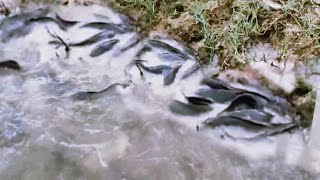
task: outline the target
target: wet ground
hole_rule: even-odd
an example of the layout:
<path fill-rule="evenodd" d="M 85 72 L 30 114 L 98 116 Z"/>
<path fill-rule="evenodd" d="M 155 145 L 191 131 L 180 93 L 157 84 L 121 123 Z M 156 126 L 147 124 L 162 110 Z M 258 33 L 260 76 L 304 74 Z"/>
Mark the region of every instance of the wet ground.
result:
<path fill-rule="evenodd" d="M 201 79 L 218 71 L 217 67 L 208 67 L 193 73 L 188 73 L 195 65 L 195 56 L 182 45 L 165 37 L 153 37 L 154 41 L 146 40 L 137 41 L 137 34 L 126 18 L 104 7 L 97 6 L 69 8 L 65 7 L 55 7 L 34 11 L 39 6 L 31 6 L 20 10 L 24 12 L 34 12 L 19 19 L 22 24 L 10 23 L 15 20 L 2 19 L 0 26 L 0 60 L 15 60 L 21 68 L 2 68 L 0 72 L 0 110 L 1 114 L 0 137 L 0 179 L 318 179 L 320 171 L 320 154 L 314 149 L 307 147 L 306 138 L 309 129 L 303 129 L 281 133 L 275 136 L 251 140 L 235 139 L 225 136 L 223 127 L 215 130 L 203 127 L 202 122 L 229 105 L 213 105 L 214 112 L 195 116 L 183 116 L 172 113 L 168 106 L 174 99 L 181 100 L 187 94 L 191 94 L 199 89 Z M 259 45 L 254 53 L 264 49 L 267 53 L 267 58 L 275 58 L 276 54 L 268 45 Z M 159 74 L 142 67 L 153 67 L 161 65 L 166 67 Z M 97 38 L 97 34 L 101 33 L 101 26 L 106 27 L 104 23 L 113 23 L 101 38 Z M 231 130 L 236 135 L 242 135 L 248 132 L 236 128 Z M 47 17 L 58 19 L 55 13 L 65 20 L 55 21 Z M 84 40 L 94 36 L 94 43 Z M 169 49 L 161 41 L 171 45 Z M 145 44 L 151 45 L 151 52 Z M 93 22 L 104 22 L 96 24 L 87 24 Z M 260 58 L 257 52 L 255 58 Z"/>

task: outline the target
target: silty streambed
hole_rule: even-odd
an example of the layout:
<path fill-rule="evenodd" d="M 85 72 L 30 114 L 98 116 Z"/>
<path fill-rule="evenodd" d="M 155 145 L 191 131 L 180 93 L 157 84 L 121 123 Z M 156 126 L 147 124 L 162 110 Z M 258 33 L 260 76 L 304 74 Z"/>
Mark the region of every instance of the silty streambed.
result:
<path fill-rule="evenodd" d="M 20 10 L 19 15 L 3 18 L 0 25 L 0 59 L 8 62 L 1 65 L 0 101 L 1 105 L 0 144 L 1 151 L 0 179 L 240 179 L 256 178 L 277 179 L 310 179 L 319 177 L 319 154 L 307 147 L 302 130 L 275 131 L 268 135 L 264 134 L 280 124 L 290 125 L 295 122 L 290 113 L 290 104 L 283 114 L 276 110 L 276 106 L 253 108 L 261 110 L 265 117 L 266 112 L 276 117 L 272 123 L 253 122 L 252 118 L 234 113 L 231 118 L 241 116 L 241 123 L 231 120 L 230 124 L 241 124 L 234 127 L 224 128 L 224 123 L 214 124 L 214 128 L 202 125 L 206 119 L 214 117 L 234 102 L 234 98 L 216 103 L 217 99 L 207 95 L 210 84 L 214 92 L 239 93 L 264 99 L 269 94 L 253 88 L 239 89 L 219 82 L 209 83 L 203 78 L 212 74 L 213 68 L 195 71 L 196 67 L 194 54 L 181 44 L 167 38 L 155 37 L 138 41 L 139 37 L 129 20 L 105 7 L 97 6 L 68 8 L 64 7 L 31 6 Z M 260 131 L 247 131 L 248 118 L 250 127 L 258 125 Z M 174 106 L 171 102 L 183 102 L 182 106 Z M 246 106 L 241 106 L 241 110 L 251 110 Z"/>

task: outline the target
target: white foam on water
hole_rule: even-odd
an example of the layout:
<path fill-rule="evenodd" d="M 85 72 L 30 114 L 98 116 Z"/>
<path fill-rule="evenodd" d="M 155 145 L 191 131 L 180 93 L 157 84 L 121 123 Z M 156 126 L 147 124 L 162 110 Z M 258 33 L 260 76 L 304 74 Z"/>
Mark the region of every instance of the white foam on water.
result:
<path fill-rule="evenodd" d="M 222 127 L 214 130 L 202 126 L 202 122 L 208 118 L 214 117 L 228 105 L 213 105 L 214 111 L 195 117 L 188 117 L 172 114 L 168 106 L 173 99 L 185 101 L 184 95 L 193 95 L 200 86 L 201 79 L 215 70 L 211 67 L 197 72 L 185 80 L 181 80 L 184 71 L 191 67 L 195 61 L 191 58 L 183 62 L 172 86 L 163 86 L 163 75 L 155 75 L 144 71 L 143 77 L 134 65 L 128 67 L 143 46 L 144 41 L 129 50 L 119 53 L 119 49 L 124 48 L 136 33 L 117 34 L 114 38 L 121 40 L 112 50 L 94 58 L 88 55 L 97 44 L 83 47 L 72 47 L 68 58 L 63 47 L 57 49 L 47 43 L 53 39 L 47 32 L 46 27 L 67 42 L 77 42 L 97 34 L 99 30 L 79 27 L 88 22 L 99 21 L 121 23 L 123 19 L 108 8 L 94 5 L 89 7 L 65 7 L 55 6 L 51 8 L 66 20 L 82 21 L 67 31 L 60 30 L 57 26 L 51 23 L 36 25 L 31 33 L 24 37 L 11 40 L 7 43 L 0 43 L 0 58 L 16 60 L 22 67 L 22 71 L 0 77 L 0 105 L 1 118 L 0 132 L 17 117 L 22 122 L 17 125 L 23 130 L 24 135 L 22 139 L 17 138 L 17 142 L 1 148 L 0 165 L 0 179 L 25 179 L 35 177 L 42 179 L 54 178 L 67 179 L 132 179 L 147 179 L 151 177 L 157 179 L 230 179 L 262 177 L 264 172 L 264 165 L 252 166 L 260 163 L 281 168 L 288 167 L 307 172 L 309 177 L 316 173 L 320 173 L 315 162 L 320 162 L 312 152 L 307 163 L 304 158 L 308 150 L 300 133 L 286 134 L 255 141 L 235 140 L 222 134 L 227 130 Z M 116 87 L 95 99 L 84 101 L 73 100 L 70 96 L 81 91 L 100 91 L 114 83 L 129 83 L 128 87 Z M 153 51 L 142 56 L 146 66 L 153 66 L 165 64 L 176 65 L 168 61 L 164 61 Z M 232 131 L 234 136 L 253 137 L 254 133 L 235 127 Z M 272 177 L 288 177 L 292 171 L 277 170 Z M 180 43 L 167 39 L 162 41 L 182 50 Z M 294 178 L 304 177 L 303 173 L 297 173 Z M 109 18 L 103 18 L 93 14 L 99 14 Z M 200 131 L 195 131 L 198 124 Z"/>

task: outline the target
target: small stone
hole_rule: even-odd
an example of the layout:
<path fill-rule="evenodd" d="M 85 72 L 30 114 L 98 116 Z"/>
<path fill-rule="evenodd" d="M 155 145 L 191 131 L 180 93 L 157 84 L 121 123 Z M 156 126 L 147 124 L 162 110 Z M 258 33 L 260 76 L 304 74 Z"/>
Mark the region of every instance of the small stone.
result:
<path fill-rule="evenodd" d="M 282 5 L 271 0 L 263 0 L 263 3 L 269 7 L 275 10 L 279 10 L 282 9 Z"/>

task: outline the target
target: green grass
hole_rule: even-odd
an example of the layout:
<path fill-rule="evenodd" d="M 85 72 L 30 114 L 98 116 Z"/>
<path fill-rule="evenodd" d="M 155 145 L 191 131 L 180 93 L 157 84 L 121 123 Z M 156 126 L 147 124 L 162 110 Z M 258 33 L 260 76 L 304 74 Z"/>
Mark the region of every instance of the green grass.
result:
<path fill-rule="evenodd" d="M 244 64 L 250 60 L 247 56 L 248 50 L 255 44 L 261 42 L 270 43 L 272 46 L 280 51 L 279 60 L 287 60 L 294 55 L 296 60 L 307 61 L 311 59 L 318 59 L 320 55 L 320 19 L 319 21 L 320 11 L 315 10 L 320 6 L 315 4 L 310 0 L 273 0 L 283 7 L 277 10 L 268 9 L 266 5 L 260 0 L 103 0 L 108 4 L 117 10 L 128 15 L 136 21 L 136 25 L 144 31 L 151 31 L 162 25 L 166 33 L 176 39 L 184 42 L 198 52 L 199 62 L 204 63 L 210 63 L 213 56 L 217 56 L 220 64 L 223 68 L 232 68 Z M 54 2 L 56 2 L 60 0 L 48 0 Z"/>
<path fill-rule="evenodd" d="M 320 15 L 314 13 L 318 6 L 314 4 L 309 0 L 280 0 L 277 3 L 283 6 L 280 10 L 270 10 L 266 8 L 262 1 L 256 0 L 214 0 L 210 1 L 204 0 L 180 0 L 176 1 L 164 0 L 113 0 L 111 4 L 120 11 L 126 12 L 130 11 L 134 13 L 138 11 L 141 15 L 135 19 L 147 27 L 155 27 L 160 23 L 165 24 L 167 33 L 173 36 L 173 38 L 181 40 L 190 45 L 195 46 L 203 62 L 209 62 L 213 55 L 217 55 L 220 63 L 224 68 L 235 67 L 249 61 L 245 54 L 251 46 L 259 42 L 267 42 L 271 44 L 280 51 L 279 60 L 287 60 L 289 53 L 298 56 L 300 60 L 314 59 L 319 57 L 320 22 L 317 17 Z M 178 26 L 169 22 L 170 19 L 177 19 L 182 16 L 187 18 L 186 22 L 182 21 Z M 297 31 L 286 31 L 290 26 L 296 27 Z M 190 32 L 185 33 L 181 33 L 182 30 Z"/>

